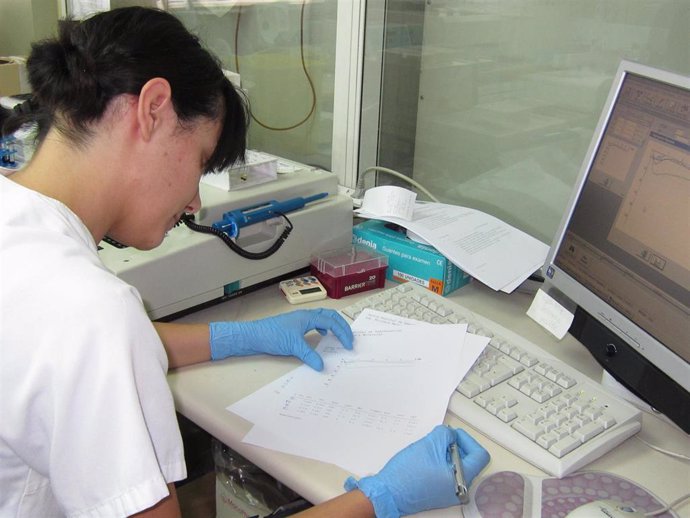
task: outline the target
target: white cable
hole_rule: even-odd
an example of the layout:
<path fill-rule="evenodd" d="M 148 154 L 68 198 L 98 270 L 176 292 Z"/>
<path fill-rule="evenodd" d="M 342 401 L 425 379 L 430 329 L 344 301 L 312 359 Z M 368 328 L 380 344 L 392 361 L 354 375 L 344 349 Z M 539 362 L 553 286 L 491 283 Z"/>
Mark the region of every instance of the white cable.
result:
<path fill-rule="evenodd" d="M 642 438 L 638 435 L 635 435 L 635 438 L 650 448 L 663 454 L 683 460 L 690 461 L 690 457 L 686 455 L 664 449 L 650 443 Z M 666 512 L 677 506 L 682 502 L 690 497 L 690 493 L 687 493 L 673 501 L 664 507 L 644 514 L 644 516 L 654 517 Z"/>
<path fill-rule="evenodd" d="M 677 506 L 682 502 L 690 497 L 690 493 L 686 493 L 686 494 L 678 498 L 670 503 L 664 507 L 644 514 L 644 516 L 657 516 L 668 511 Z"/>
<path fill-rule="evenodd" d="M 643 443 L 650 448 L 655 450 L 663 454 L 683 460 L 690 461 L 690 457 L 686 455 L 667 450 L 654 445 L 643 439 L 637 435 L 635 435 L 635 438 Z"/>
<path fill-rule="evenodd" d="M 377 166 L 372 166 L 364 170 L 360 175 L 357 185 L 357 194 L 359 195 L 363 189 L 365 175 L 373 171 L 383 172 L 396 177 L 408 183 L 423 193 L 433 202 L 438 202 L 440 201 L 423 186 L 419 183 L 412 179 L 394 170 L 388 168 Z"/>

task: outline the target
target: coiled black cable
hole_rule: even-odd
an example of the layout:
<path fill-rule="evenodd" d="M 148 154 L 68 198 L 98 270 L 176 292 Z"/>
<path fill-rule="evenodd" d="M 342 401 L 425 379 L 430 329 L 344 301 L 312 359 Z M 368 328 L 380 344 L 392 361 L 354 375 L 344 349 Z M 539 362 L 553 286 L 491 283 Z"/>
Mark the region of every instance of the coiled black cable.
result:
<path fill-rule="evenodd" d="M 285 228 L 281 234 L 268 249 L 260 252 L 250 252 L 242 248 L 238 245 L 224 232 L 211 226 L 207 226 L 195 223 L 194 214 L 183 214 L 180 220 L 177 224 L 184 223 L 190 230 L 203 233 L 216 235 L 233 251 L 242 257 L 252 260 L 258 260 L 267 258 L 274 254 L 283 244 L 293 229 L 293 225 L 285 214 L 277 212 L 275 214 L 283 217 L 287 224 Z"/>

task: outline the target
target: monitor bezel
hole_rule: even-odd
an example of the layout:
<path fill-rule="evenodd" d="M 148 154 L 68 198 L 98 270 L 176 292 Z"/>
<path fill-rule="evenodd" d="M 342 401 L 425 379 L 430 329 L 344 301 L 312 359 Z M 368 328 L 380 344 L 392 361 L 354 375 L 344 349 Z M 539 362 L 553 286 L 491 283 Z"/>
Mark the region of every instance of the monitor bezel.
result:
<path fill-rule="evenodd" d="M 604 135 L 604 130 L 609 121 L 625 79 L 630 74 L 645 77 L 690 90 L 690 77 L 632 62 L 623 60 L 619 66 L 578 176 L 569 202 L 547 256 L 543 269 L 545 279 L 544 290 L 558 299 L 564 296 L 589 314 L 614 334 L 618 336 L 653 365 L 665 373 L 686 391 L 690 393 L 690 364 L 635 323 L 599 297 L 555 264 L 555 258 L 565 236 L 566 229 L 585 184 L 597 152 Z"/>

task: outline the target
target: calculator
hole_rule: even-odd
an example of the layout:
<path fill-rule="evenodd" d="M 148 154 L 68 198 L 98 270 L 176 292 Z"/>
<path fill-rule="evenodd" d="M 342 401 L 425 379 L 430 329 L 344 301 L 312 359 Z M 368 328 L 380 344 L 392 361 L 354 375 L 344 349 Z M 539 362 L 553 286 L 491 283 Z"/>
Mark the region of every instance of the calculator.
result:
<path fill-rule="evenodd" d="M 327 293 L 324 287 L 315 276 L 305 276 L 279 282 L 279 287 L 291 304 L 298 304 L 326 298 Z"/>

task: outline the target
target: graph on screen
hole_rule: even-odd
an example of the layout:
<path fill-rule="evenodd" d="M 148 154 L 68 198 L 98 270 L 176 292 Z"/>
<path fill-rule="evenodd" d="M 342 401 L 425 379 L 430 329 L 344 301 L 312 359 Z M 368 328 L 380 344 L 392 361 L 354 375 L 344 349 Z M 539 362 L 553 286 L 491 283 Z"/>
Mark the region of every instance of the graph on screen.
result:
<path fill-rule="evenodd" d="M 668 261 L 690 270 L 690 256 L 687 242 L 670 236 L 690 235 L 690 160 L 687 152 L 671 144 L 659 140 L 649 139 L 633 178 L 632 183 L 624 199 L 614 224 L 611 239 L 615 242 L 617 233 L 622 233 L 638 243 L 644 244 L 648 250 L 642 254 L 648 263 L 660 270 L 664 270 Z M 616 243 L 624 248 L 629 240 Z M 686 217 L 677 217 L 684 213 Z M 627 250 L 633 254 L 635 250 Z"/>

